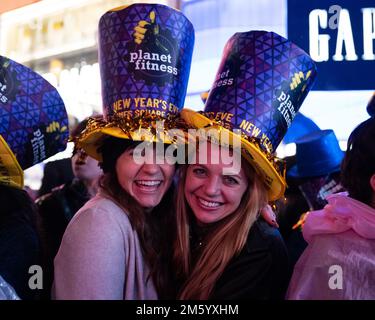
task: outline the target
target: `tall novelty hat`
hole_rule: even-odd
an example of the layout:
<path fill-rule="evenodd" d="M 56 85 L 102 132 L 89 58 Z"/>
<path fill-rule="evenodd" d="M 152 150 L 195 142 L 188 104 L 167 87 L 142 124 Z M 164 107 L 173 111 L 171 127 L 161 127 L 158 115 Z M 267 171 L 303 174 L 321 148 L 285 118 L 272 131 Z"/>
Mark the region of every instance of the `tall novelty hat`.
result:
<path fill-rule="evenodd" d="M 167 136 L 167 130 L 176 127 L 177 116 L 183 105 L 186 93 L 194 42 L 194 30 L 192 24 L 181 12 L 163 5 L 141 3 L 113 9 L 105 13 L 101 18 L 99 24 L 99 58 L 102 86 L 103 108 L 104 121 L 98 121 L 90 120 L 86 129 L 80 139 L 80 145 L 91 156 L 101 161 L 102 157 L 98 150 L 107 135 L 126 139 L 145 140 L 144 131 L 151 133 L 146 140 L 154 141 L 173 142 L 173 138 Z M 164 120 L 164 129 L 161 137 L 157 135 L 156 120 Z"/>
<path fill-rule="evenodd" d="M 65 149 L 69 137 L 68 122 L 68 117 L 62 100 L 56 89 L 43 78 L 32 70 L 5 57 L 0 56 L 0 184 L 23 188 L 23 170 L 32 166 Z"/>
<path fill-rule="evenodd" d="M 203 114 L 185 109 L 181 112 L 182 118 L 189 124 L 197 128 L 210 127 L 217 127 L 221 130 L 228 131 L 229 135 L 233 134 L 233 129 L 240 129 L 243 155 L 255 168 L 263 178 L 268 190 L 268 197 L 270 201 L 275 200 L 282 196 L 286 187 L 285 174 L 274 154 L 277 147 L 287 131 L 307 94 L 313 85 L 316 74 L 316 67 L 311 58 L 302 50 L 294 44 L 276 33 L 263 31 L 252 31 L 235 34 L 230 38 L 225 47 L 221 63 L 206 103 Z"/>

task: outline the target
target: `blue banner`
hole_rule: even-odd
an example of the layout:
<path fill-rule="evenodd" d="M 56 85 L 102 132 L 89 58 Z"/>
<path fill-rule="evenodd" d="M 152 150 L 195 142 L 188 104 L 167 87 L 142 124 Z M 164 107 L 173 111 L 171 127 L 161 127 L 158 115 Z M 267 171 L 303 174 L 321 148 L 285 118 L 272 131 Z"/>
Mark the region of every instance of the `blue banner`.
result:
<path fill-rule="evenodd" d="M 345 0 L 311 0 L 307 1 L 293 0 L 288 0 L 288 39 L 295 43 L 302 48 L 317 62 L 318 75 L 314 90 L 375 90 L 375 0 L 363 0 L 359 1 Z"/>

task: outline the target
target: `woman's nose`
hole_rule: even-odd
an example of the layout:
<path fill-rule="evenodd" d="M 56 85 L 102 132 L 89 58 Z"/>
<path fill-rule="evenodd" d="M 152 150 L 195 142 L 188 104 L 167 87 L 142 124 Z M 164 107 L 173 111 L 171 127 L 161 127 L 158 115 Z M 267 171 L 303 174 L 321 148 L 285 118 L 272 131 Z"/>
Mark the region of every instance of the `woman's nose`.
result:
<path fill-rule="evenodd" d="M 145 163 L 142 167 L 142 171 L 143 171 L 148 174 L 152 175 L 158 173 L 160 169 L 159 165 L 154 163 Z"/>
<path fill-rule="evenodd" d="M 207 196 L 214 196 L 218 195 L 220 191 L 220 187 L 219 178 L 214 176 L 212 177 L 210 177 L 205 180 L 204 188 L 204 192 L 205 192 Z"/>

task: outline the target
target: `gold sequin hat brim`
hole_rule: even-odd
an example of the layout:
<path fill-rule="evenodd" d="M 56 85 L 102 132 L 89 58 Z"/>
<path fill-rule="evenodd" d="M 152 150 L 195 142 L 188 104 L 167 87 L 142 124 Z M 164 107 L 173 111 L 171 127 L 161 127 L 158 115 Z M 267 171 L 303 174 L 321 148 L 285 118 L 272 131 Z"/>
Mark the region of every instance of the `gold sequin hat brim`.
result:
<path fill-rule="evenodd" d="M 76 147 L 84 149 L 87 154 L 100 162 L 103 160 L 100 148 L 107 137 L 110 136 L 122 139 L 127 139 L 135 141 L 160 142 L 167 144 L 184 144 L 185 142 L 184 124 L 179 117 L 174 117 L 170 119 L 160 119 L 153 117 L 142 116 L 142 117 L 128 119 L 112 117 L 109 121 L 105 121 L 102 117 L 97 117 L 89 118 L 86 128 L 79 136 L 74 139 Z M 163 126 L 158 128 L 158 124 Z M 182 130 L 171 130 L 173 129 L 182 129 Z"/>

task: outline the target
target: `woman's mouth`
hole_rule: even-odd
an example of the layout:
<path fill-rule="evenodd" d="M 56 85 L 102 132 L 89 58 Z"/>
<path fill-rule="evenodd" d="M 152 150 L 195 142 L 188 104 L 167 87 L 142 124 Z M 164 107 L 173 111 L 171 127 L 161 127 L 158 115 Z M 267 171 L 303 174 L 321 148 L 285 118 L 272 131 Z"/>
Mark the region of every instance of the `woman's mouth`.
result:
<path fill-rule="evenodd" d="M 196 196 L 197 199 L 199 204 L 204 208 L 211 209 L 215 209 L 224 204 L 222 202 L 210 201 L 204 199 L 200 197 Z"/>
<path fill-rule="evenodd" d="M 162 184 L 162 180 L 136 180 L 135 183 L 138 188 L 143 191 L 150 192 L 157 190 L 160 185 Z"/>

